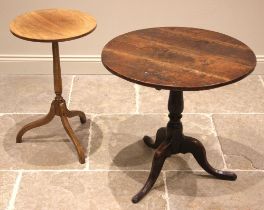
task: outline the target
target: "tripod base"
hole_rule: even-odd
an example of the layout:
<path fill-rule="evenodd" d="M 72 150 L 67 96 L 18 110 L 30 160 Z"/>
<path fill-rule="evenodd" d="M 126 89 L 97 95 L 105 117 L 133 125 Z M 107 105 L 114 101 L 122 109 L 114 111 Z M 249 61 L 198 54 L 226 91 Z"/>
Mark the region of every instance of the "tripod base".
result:
<path fill-rule="evenodd" d="M 166 158 L 170 157 L 173 154 L 183 153 L 183 154 L 187 153 L 191 153 L 202 168 L 207 172 L 211 174 L 217 178 L 225 180 L 236 180 L 237 177 L 235 173 L 224 171 L 219 170 L 212 167 L 207 161 L 206 152 L 204 147 L 200 141 L 192 137 L 186 136 L 183 137 L 182 141 L 180 141 L 179 150 L 178 152 L 175 152 L 172 143 L 166 139 L 166 128 L 161 128 L 157 131 L 156 140 L 157 141 L 153 141 L 150 137 L 146 136 L 143 139 L 146 145 L 152 148 L 157 148 L 153 159 L 151 171 L 149 176 L 143 188 L 132 198 L 132 202 L 135 203 L 139 202 L 151 189 L 155 183 L 160 173 Z"/>
<path fill-rule="evenodd" d="M 75 146 L 76 149 L 78 154 L 80 164 L 84 164 L 85 162 L 85 155 L 84 150 L 69 123 L 68 118 L 79 116 L 80 118 L 81 123 L 85 123 L 86 121 L 86 117 L 84 113 L 80 111 L 71 111 L 67 108 L 65 100 L 60 96 L 57 96 L 53 101 L 51 104 L 50 110 L 48 114 L 42 118 L 28 124 L 23 127 L 18 133 L 16 138 L 16 142 L 18 143 L 22 143 L 22 136 L 28 131 L 34 128 L 42 126 L 47 124 L 53 119 L 55 115 L 60 117 L 64 128 Z"/>
<path fill-rule="evenodd" d="M 170 91 L 169 102 L 168 101 L 169 117 L 170 119 L 166 127 L 158 129 L 156 136 L 156 140 L 154 142 L 150 137 L 146 136 L 143 139 L 146 145 L 154 149 L 156 149 L 152 163 L 152 167 L 148 178 L 145 184 L 141 190 L 132 198 L 132 202 L 135 203 L 139 202 L 151 189 L 155 183 L 162 169 L 164 163 L 167 158 L 174 154 L 183 153 L 192 153 L 192 154 L 200 166 L 207 172 L 211 174 L 217 178 L 225 180 L 236 180 L 237 176 L 235 173 L 224 171 L 219 170 L 212 167 L 207 160 L 206 151 L 204 147 L 200 141 L 192 137 L 186 136 L 183 133 L 183 127 L 181 121 L 184 102 L 183 99 L 183 95 L 182 91 Z"/>

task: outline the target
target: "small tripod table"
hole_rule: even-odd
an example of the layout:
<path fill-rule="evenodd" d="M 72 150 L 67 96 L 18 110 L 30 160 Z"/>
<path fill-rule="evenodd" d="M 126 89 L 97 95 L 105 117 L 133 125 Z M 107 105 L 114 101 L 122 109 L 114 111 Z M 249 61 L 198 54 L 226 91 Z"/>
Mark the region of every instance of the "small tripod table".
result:
<path fill-rule="evenodd" d="M 47 42 L 52 43 L 53 61 L 54 88 L 56 96 L 54 100 L 52 101 L 49 113 L 44 117 L 25 126 L 18 132 L 16 140 L 17 144 L 22 142 L 22 137 L 28 130 L 47 124 L 53 119 L 55 115 L 59 116 L 65 129 L 75 146 L 78 154 L 80 163 L 85 163 L 85 155 L 84 150 L 69 123 L 68 118 L 79 116 L 81 123 L 86 123 L 86 117 L 84 113 L 80 111 L 72 111 L 68 110 L 65 101 L 62 96 L 62 83 L 60 63 L 59 48 L 58 42 L 68 41 L 82 37 L 92 32 L 96 27 L 96 22 L 94 18 L 82 12 L 74 10 L 58 9 L 47 9 L 45 10 L 40 10 L 27 13 L 15 18 L 10 25 L 10 31 L 16 36 L 22 39 L 35 42 Z"/>
<path fill-rule="evenodd" d="M 200 141 L 192 137 L 183 135 L 183 127 L 181 121 L 184 104 L 183 97 L 183 91 L 191 91 L 206 90 L 222 86 L 236 82 L 247 76 L 254 70 L 256 63 L 256 58 L 251 49 L 241 42 L 233 38 L 223 34 L 211 31 L 193 28 L 177 27 L 163 27 L 159 28 L 152 28 L 134 31 L 119 36 L 107 43 L 102 52 L 102 61 L 104 65 L 109 71 L 118 76 L 129 81 L 158 89 L 163 89 L 170 90 L 169 101 L 168 99 L 169 120 L 167 127 L 158 129 L 155 142 L 148 135 L 143 138 L 146 145 L 152 148 L 156 149 L 150 174 L 143 188 L 131 199 L 135 203 L 139 202 L 150 190 L 155 183 L 159 175 L 166 158 L 173 154 L 182 153 L 192 153 L 194 157 L 202 168 L 209 173 L 220 179 L 229 180 L 235 180 L 237 177 L 235 173 L 214 169 L 207 161 L 205 148 Z"/>

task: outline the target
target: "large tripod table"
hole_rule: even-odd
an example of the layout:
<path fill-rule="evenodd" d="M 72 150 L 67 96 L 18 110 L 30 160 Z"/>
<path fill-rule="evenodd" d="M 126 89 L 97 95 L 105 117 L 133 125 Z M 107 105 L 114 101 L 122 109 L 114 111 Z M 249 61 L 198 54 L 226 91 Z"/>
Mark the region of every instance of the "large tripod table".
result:
<path fill-rule="evenodd" d="M 118 76 L 131 82 L 158 89 L 165 89 L 170 91 L 168 103 L 169 119 L 166 128 L 162 128 L 158 129 L 155 141 L 146 135 L 143 139 L 146 145 L 152 148 L 156 149 L 148 179 L 143 187 L 132 199 L 134 203 L 138 202 L 149 192 L 156 181 L 160 173 L 166 158 L 174 154 L 183 153 L 192 153 L 194 157 L 201 167 L 210 174 L 220 179 L 229 180 L 236 180 L 237 177 L 235 173 L 219 170 L 212 167 L 207 160 L 205 148 L 200 141 L 192 137 L 184 135 L 181 120 L 184 106 L 183 91 L 193 91 L 206 90 L 223 86 L 239 81 L 248 75 L 254 70 L 256 63 L 256 58 L 252 50 L 246 45 L 240 41 L 229 36 L 219 33 L 207 30 L 193 28 L 179 27 L 163 27 L 138 30 L 121 35 L 108 42 L 104 48 L 102 54 L 102 61 L 104 65 L 109 71 Z"/>

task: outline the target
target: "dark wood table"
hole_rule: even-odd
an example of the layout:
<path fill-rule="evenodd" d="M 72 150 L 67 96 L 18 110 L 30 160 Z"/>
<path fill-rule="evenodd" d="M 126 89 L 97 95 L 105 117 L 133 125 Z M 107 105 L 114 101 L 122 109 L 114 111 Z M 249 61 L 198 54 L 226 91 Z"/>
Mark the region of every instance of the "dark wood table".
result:
<path fill-rule="evenodd" d="M 102 52 L 102 61 L 104 65 L 109 71 L 118 76 L 131 82 L 159 89 L 165 89 L 170 90 L 169 101 L 168 99 L 169 121 L 166 127 L 158 129 L 155 142 L 148 135 L 143 138 L 146 145 L 152 148 L 156 149 L 150 174 L 143 188 L 131 199 L 135 203 L 139 202 L 150 190 L 155 183 L 159 175 L 166 158 L 173 154 L 184 153 L 192 153 L 194 157 L 202 168 L 209 173 L 220 179 L 229 180 L 236 180 L 237 177 L 235 173 L 219 170 L 214 168 L 208 163 L 205 149 L 200 141 L 192 137 L 184 135 L 181 120 L 184 106 L 183 91 L 191 91 L 206 90 L 227 85 L 239 81 L 248 75 L 254 70 L 256 63 L 256 58 L 252 50 L 246 45 L 240 41 L 229 36 L 219 33 L 202 29 L 179 27 L 163 27 L 159 28 L 152 28 L 134 31 L 119 36 L 107 43 Z"/>
<path fill-rule="evenodd" d="M 49 123 L 55 116 L 59 116 L 66 131 L 76 148 L 80 163 L 85 163 L 85 152 L 69 123 L 68 118 L 79 116 L 81 123 L 86 123 L 86 117 L 83 112 L 74 110 L 72 111 L 68 110 L 66 103 L 62 96 L 62 84 L 59 49 L 59 42 L 62 42 L 76 39 L 85 36 L 93 31 L 96 27 L 96 20 L 91 16 L 78 10 L 60 9 L 46 9 L 29 12 L 21 15 L 13 20 L 10 25 L 10 30 L 13 35 L 17 37 L 28 41 L 52 43 L 53 63 L 54 86 L 55 98 L 52 102 L 49 113 L 42 118 L 26 125 L 18 132 L 16 139 L 17 144 L 22 142 L 22 136 L 29 130 Z"/>

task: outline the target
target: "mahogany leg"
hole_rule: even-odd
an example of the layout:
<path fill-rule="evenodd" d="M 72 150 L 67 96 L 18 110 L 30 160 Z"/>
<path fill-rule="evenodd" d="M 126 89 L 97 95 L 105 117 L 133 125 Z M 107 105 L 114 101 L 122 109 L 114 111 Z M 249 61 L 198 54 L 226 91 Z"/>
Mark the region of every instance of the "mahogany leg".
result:
<path fill-rule="evenodd" d="M 164 127 L 157 129 L 156 138 L 155 142 L 151 137 L 147 136 L 144 136 L 143 139 L 144 143 L 149 147 L 154 149 L 158 148 L 160 144 L 164 141 L 165 141 L 166 137 L 166 128 Z"/>
<path fill-rule="evenodd" d="M 235 173 L 226 171 L 222 171 L 214 168 L 208 163 L 206 155 L 206 151 L 204 147 L 200 141 L 194 138 L 186 136 L 184 136 L 184 140 L 182 142 L 181 140 L 180 149 L 180 153 L 192 153 L 194 157 L 199 164 L 204 170 L 210 174 L 211 174 L 220 179 L 227 180 L 236 180 L 237 176 Z"/>
<path fill-rule="evenodd" d="M 142 189 L 133 197 L 132 202 L 137 203 L 149 192 L 156 181 L 159 175 L 166 158 L 173 154 L 184 153 L 192 153 L 195 158 L 201 167 L 207 172 L 211 174 L 220 179 L 229 180 L 236 180 L 237 176 L 235 173 L 224 171 L 219 170 L 215 169 L 208 163 L 205 149 L 201 142 L 194 138 L 185 136 L 183 134 L 183 127 L 181 122 L 182 114 L 184 106 L 183 93 L 182 91 L 170 91 L 169 102 L 168 100 L 169 120 L 166 129 L 160 128 L 157 132 L 156 139 L 155 143 L 150 137 L 145 136 L 143 139 L 146 145 L 152 148 L 158 147 L 155 153 L 150 174 L 146 183 Z"/>
<path fill-rule="evenodd" d="M 164 163 L 167 157 L 169 157 L 171 154 L 171 144 L 165 141 L 163 142 L 162 142 L 156 151 L 152 162 L 152 166 L 151 171 L 147 180 L 145 184 L 141 190 L 132 198 L 132 202 L 135 203 L 139 202 L 151 189 L 155 183 L 160 173 Z"/>
<path fill-rule="evenodd" d="M 24 126 L 18 133 L 16 139 L 16 143 L 22 143 L 22 136 L 28 131 L 34 128 L 40 127 L 40 126 L 48 124 L 53 118 L 54 118 L 55 114 L 54 102 L 52 102 L 50 110 L 48 114 L 40 119 L 39 119 Z"/>
<path fill-rule="evenodd" d="M 61 112 L 60 116 L 63 126 L 73 143 L 74 144 L 78 154 L 79 160 L 80 163 L 83 164 L 85 163 L 85 154 L 83 149 L 78 139 L 70 125 L 70 124 L 65 113 L 66 109 L 65 110 L 66 105 L 63 103 L 61 103 L 60 106 L 60 112 Z"/>

